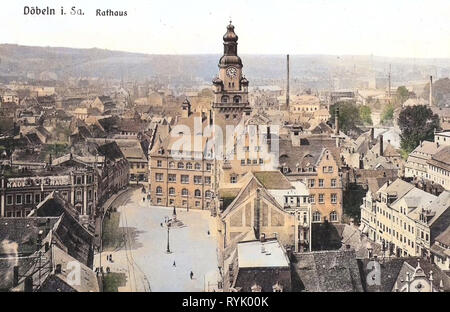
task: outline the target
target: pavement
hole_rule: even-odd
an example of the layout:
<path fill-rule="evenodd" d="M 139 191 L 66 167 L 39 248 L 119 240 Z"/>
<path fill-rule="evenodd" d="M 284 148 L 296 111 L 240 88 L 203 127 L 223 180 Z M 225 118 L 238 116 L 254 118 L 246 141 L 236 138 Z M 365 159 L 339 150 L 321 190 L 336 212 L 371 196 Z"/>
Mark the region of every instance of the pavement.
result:
<path fill-rule="evenodd" d="M 125 201 L 123 195 L 120 204 L 113 203 L 120 213 L 120 229 L 127 240 L 124 246 L 118 250 L 102 253 L 102 266 L 110 268 L 112 272 L 121 272 L 127 274 L 127 281 L 125 287 L 120 287 L 119 291 L 169 291 L 210 291 L 217 288 L 217 282 L 219 278 L 215 219 L 210 216 L 210 212 L 191 209 L 187 212 L 184 208 L 177 209 L 177 219 L 183 222 L 184 227 L 171 229 L 169 235 L 170 253 L 166 253 L 167 245 L 167 230 L 165 226 L 161 227 L 165 217 L 172 217 L 173 208 L 150 206 L 147 200 L 143 203 L 141 189 L 135 189 L 126 193 L 128 197 Z M 95 266 L 99 266 L 100 258 L 98 253 L 94 260 Z M 105 259 L 108 254 L 112 254 L 113 263 Z M 191 270 L 194 274 L 193 279 L 189 278 Z"/>

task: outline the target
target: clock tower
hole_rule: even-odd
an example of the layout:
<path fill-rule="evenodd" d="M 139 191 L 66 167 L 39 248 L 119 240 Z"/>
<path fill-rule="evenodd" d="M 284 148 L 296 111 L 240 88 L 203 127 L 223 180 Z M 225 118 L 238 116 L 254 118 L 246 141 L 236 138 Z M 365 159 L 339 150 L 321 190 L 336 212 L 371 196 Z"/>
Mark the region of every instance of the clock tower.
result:
<path fill-rule="evenodd" d="M 248 100 L 248 80 L 242 74 L 242 62 L 237 53 L 238 36 L 234 33 L 234 26 L 230 23 L 227 27 L 227 31 L 223 37 L 224 52 L 219 61 L 219 75 L 213 80 L 214 90 L 214 101 L 212 105 L 215 119 L 219 118 L 230 121 L 225 123 L 235 124 L 241 119 L 243 113 L 250 114 L 251 109 Z"/>

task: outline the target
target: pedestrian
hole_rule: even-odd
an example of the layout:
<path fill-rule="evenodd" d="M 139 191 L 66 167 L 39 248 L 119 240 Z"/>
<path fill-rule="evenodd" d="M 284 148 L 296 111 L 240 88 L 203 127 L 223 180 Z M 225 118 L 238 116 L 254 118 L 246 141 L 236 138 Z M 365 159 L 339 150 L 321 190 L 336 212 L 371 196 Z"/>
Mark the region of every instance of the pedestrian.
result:
<path fill-rule="evenodd" d="M 190 278 L 192 281 L 194 273 L 191 271 L 190 274 Z"/>
<path fill-rule="evenodd" d="M 176 267 L 176 262 L 174 260 L 173 265 L 173 267 Z"/>
<path fill-rule="evenodd" d="M 143 197 L 143 202 L 145 202 L 145 197 Z"/>
<path fill-rule="evenodd" d="M 208 229 L 207 234 L 210 235 L 210 231 Z"/>
<path fill-rule="evenodd" d="M 112 254 L 110 254 L 110 260 L 112 263 Z"/>

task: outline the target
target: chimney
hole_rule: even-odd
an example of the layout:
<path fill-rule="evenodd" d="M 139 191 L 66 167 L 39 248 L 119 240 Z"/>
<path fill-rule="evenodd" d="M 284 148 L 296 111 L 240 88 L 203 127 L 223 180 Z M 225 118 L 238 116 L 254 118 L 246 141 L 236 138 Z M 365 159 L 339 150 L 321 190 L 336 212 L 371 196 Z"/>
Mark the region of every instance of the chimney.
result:
<path fill-rule="evenodd" d="M 27 276 L 25 280 L 24 291 L 27 292 L 32 292 L 33 290 L 33 280 L 32 276 Z"/>
<path fill-rule="evenodd" d="M 431 75 L 430 77 L 430 82 L 429 103 L 430 107 L 433 106 L 433 88 L 432 90 L 433 83 L 433 79 Z"/>
<path fill-rule="evenodd" d="M 16 287 L 18 285 L 19 279 L 19 266 L 14 266 L 13 271 L 13 287 Z"/>
<path fill-rule="evenodd" d="M 383 144 L 383 135 L 378 136 L 380 137 L 379 148 L 379 155 L 382 156 L 383 156 L 383 149 L 384 151 Z"/>
<path fill-rule="evenodd" d="M 289 104 L 290 98 L 289 99 L 290 88 L 289 84 L 290 80 L 290 69 L 289 54 L 287 54 L 287 76 L 286 93 L 286 106 L 287 110 L 289 108 Z"/>
<path fill-rule="evenodd" d="M 388 96 L 390 100 L 391 97 L 391 63 L 389 67 L 388 83 Z"/>
<path fill-rule="evenodd" d="M 339 135 L 340 130 L 339 125 L 339 107 L 336 107 L 335 112 L 335 134 L 338 135 Z"/>
<path fill-rule="evenodd" d="M 371 128 L 370 137 L 370 138 L 372 142 L 375 138 L 374 137 L 374 128 L 373 127 Z"/>

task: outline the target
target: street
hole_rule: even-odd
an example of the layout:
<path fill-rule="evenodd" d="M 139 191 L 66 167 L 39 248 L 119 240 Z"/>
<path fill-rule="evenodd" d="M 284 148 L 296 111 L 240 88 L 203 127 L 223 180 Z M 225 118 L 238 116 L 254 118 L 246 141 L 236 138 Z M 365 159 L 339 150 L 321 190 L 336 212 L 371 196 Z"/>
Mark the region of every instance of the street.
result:
<path fill-rule="evenodd" d="M 214 221 L 209 211 L 198 211 L 191 209 L 188 213 L 184 208 L 177 209 L 177 218 L 184 223 L 184 227 L 170 229 L 170 247 L 171 253 L 166 253 L 167 245 L 167 230 L 165 226 L 161 227 L 165 217 L 172 217 L 173 208 L 149 206 L 148 201 L 142 202 L 143 195 L 139 187 L 126 193 L 120 202 L 112 204 L 117 207 L 120 214 L 120 229 L 125 242 L 116 250 L 102 252 L 102 266 L 111 268 L 111 272 L 125 273 L 127 277 L 126 285 L 117 290 L 122 291 L 203 291 L 208 289 L 208 283 L 217 285 L 218 277 L 218 269 L 216 237 L 212 236 L 216 233 Z M 99 253 L 95 258 L 95 265 L 99 266 Z M 107 255 L 112 254 L 112 262 L 107 260 Z M 189 278 L 192 270 L 193 278 Z"/>

